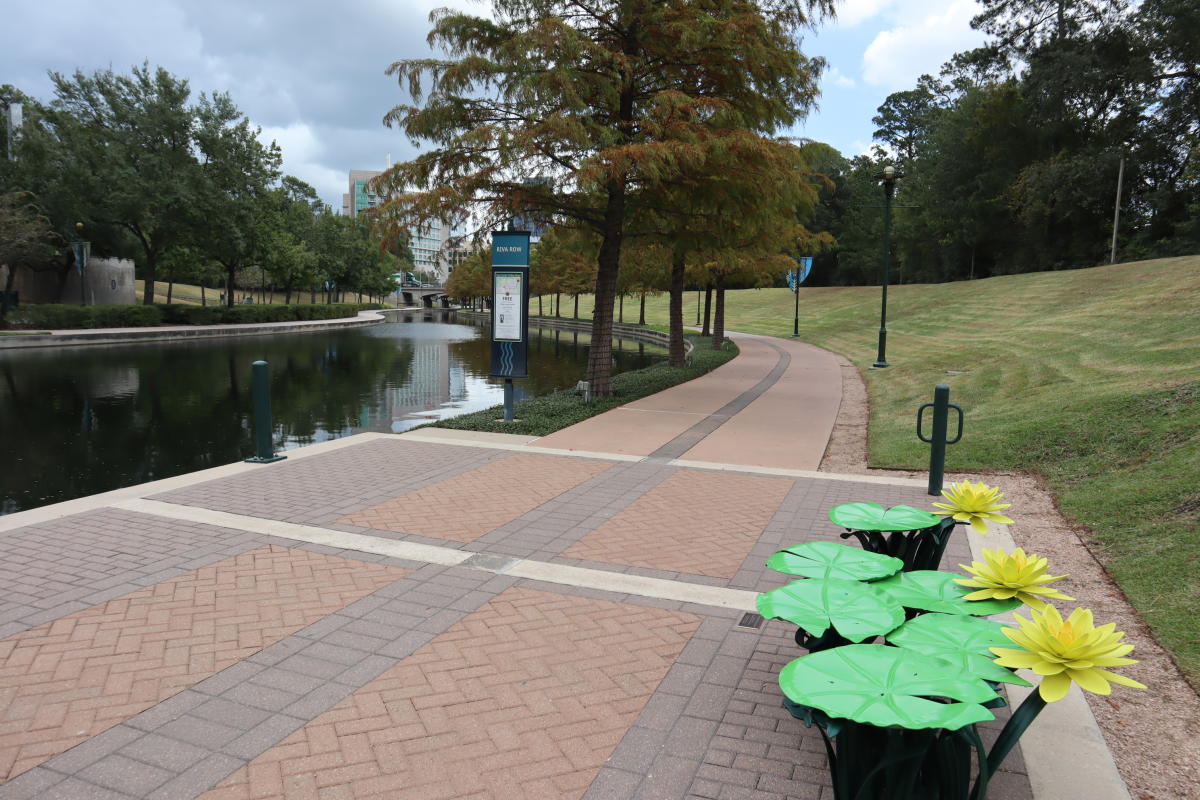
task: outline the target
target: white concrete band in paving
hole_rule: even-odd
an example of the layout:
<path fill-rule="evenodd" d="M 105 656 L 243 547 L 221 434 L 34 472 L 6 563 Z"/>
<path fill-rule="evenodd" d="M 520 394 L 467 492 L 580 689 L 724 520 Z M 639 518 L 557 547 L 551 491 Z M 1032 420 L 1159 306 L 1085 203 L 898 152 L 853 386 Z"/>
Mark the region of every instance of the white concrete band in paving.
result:
<path fill-rule="evenodd" d="M 1131 800 L 1131 796 L 1118 770 L 1093 714 L 1080 688 L 1072 683 L 1066 698 L 1046 706 L 1021 737 L 1020 744 L 1034 797 L 1040 800 L 1058 800 L 1062 798 L 1086 798 L 1090 800 Z M 999 548 L 1010 553 L 1016 546 L 1006 526 L 989 523 L 986 537 L 965 525 L 973 559 L 983 561 L 982 550 Z M 1028 670 L 1019 670 L 1019 674 L 1035 686 L 1030 688 L 1009 685 L 1006 690 L 1014 710 L 1036 687 L 1041 678 Z M 1017 627 L 1010 613 L 994 616 L 998 621 Z"/>
<path fill-rule="evenodd" d="M 423 428 L 396 435 L 390 434 L 382 434 L 405 439 L 445 445 L 527 452 L 625 462 L 636 462 L 643 461 L 645 457 L 627 454 L 607 453 L 539 447 L 533 444 L 539 437 L 511 434 L 492 433 L 443 428 Z"/>
<path fill-rule="evenodd" d="M 823 472 L 819 471 L 764 467 L 715 462 L 675 459 L 667 463 L 672 466 L 776 476 L 791 477 L 881 485 L 913 487 L 924 487 L 928 484 L 925 480 L 875 475 Z"/>
<path fill-rule="evenodd" d="M 632 595 L 755 612 L 758 593 L 691 583 L 529 560 L 518 560 L 513 566 L 505 570 L 504 574 L 572 586 L 590 588 Z"/>
<path fill-rule="evenodd" d="M 272 464 L 258 464 L 237 462 L 122 488 L 11 514 L 0 517 L 0 532 L 50 521 L 77 514 L 113 506 L 120 501 L 162 493 L 191 486 L 213 480 L 270 468 Z M 383 438 L 394 439 L 395 434 L 367 432 L 286 451 L 282 453 L 291 461 L 324 454 L 347 447 Z"/>
<path fill-rule="evenodd" d="M 451 566 L 460 566 L 575 587 L 597 589 L 616 593 L 748 611 L 754 611 L 757 594 L 753 592 L 530 560 L 505 558 L 495 566 L 490 565 L 475 552 L 303 525 L 140 498 L 133 498 L 110 504 L 115 508 L 154 516 L 239 530 L 341 549 L 388 556 L 404 560 Z"/>
<path fill-rule="evenodd" d="M 528 452 L 626 462 L 645 462 L 650 457 L 626 454 L 539 447 L 536 443 L 540 437 L 440 428 L 422 428 L 400 434 L 399 438 L 448 445 Z M 927 485 L 926 480 L 878 475 L 864 475 L 754 466 L 717 462 L 674 459 L 666 463 L 671 466 L 764 475 L 911 487 L 923 487 Z M 392 434 L 377 434 L 385 437 Z"/>

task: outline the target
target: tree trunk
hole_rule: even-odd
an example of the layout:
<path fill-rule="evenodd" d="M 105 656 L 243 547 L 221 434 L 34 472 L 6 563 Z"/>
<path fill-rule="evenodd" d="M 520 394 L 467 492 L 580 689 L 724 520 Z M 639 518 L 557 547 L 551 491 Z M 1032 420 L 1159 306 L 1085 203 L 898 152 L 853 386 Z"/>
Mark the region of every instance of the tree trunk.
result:
<path fill-rule="evenodd" d="M 316 304 L 317 300 L 316 301 L 316 296 L 317 292 L 315 286 L 310 289 L 310 304 Z"/>
<path fill-rule="evenodd" d="M 574 297 L 574 305 L 573 318 L 577 320 L 579 319 L 579 296 L 577 293 Z"/>
<path fill-rule="evenodd" d="M 143 305 L 153 305 L 154 301 L 154 293 L 155 279 L 157 267 L 157 254 L 150 248 L 143 243 L 144 250 L 146 257 L 146 267 L 144 283 L 143 300 Z"/>
<path fill-rule="evenodd" d="M 622 181 L 619 186 L 610 187 L 605 211 L 602 238 L 598 256 L 594 310 L 586 378 L 595 397 L 612 397 L 611 373 L 612 351 L 612 329 L 613 309 L 620 263 L 625 206 L 625 187 Z"/>
<path fill-rule="evenodd" d="M 285 305 L 290 305 L 291 296 L 293 291 L 290 282 L 285 288 Z"/>
<path fill-rule="evenodd" d="M 555 318 L 560 318 L 561 314 L 561 293 L 556 291 L 554 296 L 555 300 Z"/>
<path fill-rule="evenodd" d="M 200 283 L 202 303 L 202 307 L 206 307 L 207 303 L 206 302 L 206 288 L 203 282 Z"/>
<path fill-rule="evenodd" d="M 669 295 L 669 365 L 675 367 L 682 367 L 685 363 L 685 351 L 683 329 L 683 303 L 686 255 L 681 251 L 676 251 L 674 255 L 671 268 Z"/>
<path fill-rule="evenodd" d="M 721 349 L 724 338 L 724 303 L 725 293 L 723 276 L 718 275 L 716 281 L 716 306 L 714 318 L 713 329 L 712 349 L 717 350 Z"/>
<path fill-rule="evenodd" d="M 226 303 L 227 307 L 233 307 L 235 304 L 235 281 L 236 265 L 225 265 L 226 269 Z"/>
<path fill-rule="evenodd" d="M 711 315 L 712 291 L 712 287 L 705 287 L 705 293 L 704 310 L 703 323 L 701 335 L 706 337 L 711 335 L 711 329 L 710 325 Z"/>
<path fill-rule="evenodd" d="M 619 297 L 619 317 L 618 322 L 623 325 L 623 308 L 624 292 Z"/>
<path fill-rule="evenodd" d="M 538 303 L 538 315 L 539 317 L 543 315 L 543 303 L 542 296 L 540 293 L 537 297 Z"/>
<path fill-rule="evenodd" d="M 172 302 L 173 296 L 173 287 L 174 283 L 173 274 L 168 278 L 168 289 L 166 301 L 169 306 Z"/>
<path fill-rule="evenodd" d="M 646 293 L 643 291 L 640 296 L 640 305 L 639 320 L 638 324 L 643 326 L 646 324 L 645 317 L 645 305 Z"/>

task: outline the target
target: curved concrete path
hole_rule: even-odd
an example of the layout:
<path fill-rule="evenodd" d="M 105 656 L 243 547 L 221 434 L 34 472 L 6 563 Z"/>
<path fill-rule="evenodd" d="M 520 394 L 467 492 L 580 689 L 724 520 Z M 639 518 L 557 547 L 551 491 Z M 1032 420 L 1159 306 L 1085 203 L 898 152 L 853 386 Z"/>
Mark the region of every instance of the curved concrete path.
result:
<path fill-rule="evenodd" d="M 540 439 L 532 446 L 571 451 L 613 452 L 666 461 L 679 459 L 781 469 L 816 470 L 832 433 L 841 401 L 841 376 L 837 358 L 829 352 L 804 343 L 747 334 L 730 333 L 741 351 L 740 356 L 702 377 L 617 408 Z"/>

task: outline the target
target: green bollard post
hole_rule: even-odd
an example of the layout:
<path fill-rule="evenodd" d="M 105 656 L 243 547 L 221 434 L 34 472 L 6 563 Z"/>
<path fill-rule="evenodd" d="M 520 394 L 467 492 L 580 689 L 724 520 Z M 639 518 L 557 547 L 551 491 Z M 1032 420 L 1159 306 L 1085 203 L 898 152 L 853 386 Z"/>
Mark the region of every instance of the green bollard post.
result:
<path fill-rule="evenodd" d="M 931 444 L 931 452 L 928 487 L 928 495 L 935 496 L 941 493 L 943 481 L 946 445 L 956 443 L 961 439 L 963 431 L 963 413 L 961 407 L 949 402 L 950 389 L 948 385 L 939 384 L 935 386 L 934 402 L 921 405 L 917 414 L 917 435 L 920 440 Z M 948 412 L 951 407 L 958 412 L 957 434 L 951 441 L 946 438 L 948 423 Z M 933 408 L 932 434 L 927 438 L 922 434 L 923 413 L 928 408 Z"/>
<path fill-rule="evenodd" d="M 286 459 L 285 455 L 276 455 L 273 450 L 273 431 L 268 363 L 260 360 L 252 363 L 252 380 L 255 411 L 255 430 L 256 456 L 244 460 L 249 463 L 272 463 Z"/>

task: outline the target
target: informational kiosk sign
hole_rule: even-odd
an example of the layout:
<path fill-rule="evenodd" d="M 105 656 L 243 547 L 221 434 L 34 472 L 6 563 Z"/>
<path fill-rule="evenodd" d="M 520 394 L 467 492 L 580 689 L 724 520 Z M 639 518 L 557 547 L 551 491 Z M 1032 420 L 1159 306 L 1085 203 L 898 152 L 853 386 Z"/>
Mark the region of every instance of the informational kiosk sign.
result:
<path fill-rule="evenodd" d="M 526 231 L 492 233 L 492 312 L 490 376 L 496 378 L 528 378 L 528 323 L 527 312 L 529 300 L 529 261 L 530 233 Z"/>

